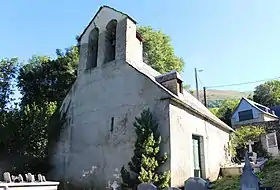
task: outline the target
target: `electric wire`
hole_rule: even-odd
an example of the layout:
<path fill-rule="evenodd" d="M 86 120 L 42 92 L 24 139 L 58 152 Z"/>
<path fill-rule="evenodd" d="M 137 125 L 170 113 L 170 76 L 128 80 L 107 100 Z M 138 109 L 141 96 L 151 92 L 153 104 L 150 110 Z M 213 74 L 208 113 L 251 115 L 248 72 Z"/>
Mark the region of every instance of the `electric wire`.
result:
<path fill-rule="evenodd" d="M 255 83 L 268 81 L 273 80 L 280 79 L 280 77 L 276 77 L 274 78 L 269 79 L 265 79 L 254 81 L 245 82 L 239 83 L 228 84 L 222 85 L 210 86 L 206 86 L 206 88 L 219 88 L 224 87 L 237 86 L 249 84 L 251 84 Z"/>

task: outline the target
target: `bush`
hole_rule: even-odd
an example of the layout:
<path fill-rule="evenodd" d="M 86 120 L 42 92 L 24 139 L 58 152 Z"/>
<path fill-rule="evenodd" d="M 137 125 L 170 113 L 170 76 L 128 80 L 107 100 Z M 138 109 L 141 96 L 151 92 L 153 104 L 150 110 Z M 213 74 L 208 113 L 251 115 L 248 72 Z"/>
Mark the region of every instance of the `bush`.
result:
<path fill-rule="evenodd" d="M 141 183 L 152 183 L 162 189 L 169 187 L 170 183 L 170 172 L 159 172 L 160 166 L 164 164 L 167 160 L 167 156 L 165 153 L 162 157 L 160 150 L 161 137 L 158 132 L 158 126 L 151 113 L 149 109 L 143 111 L 140 118 L 136 118 L 136 122 L 134 124 L 135 130 L 137 137 L 135 144 L 134 155 L 131 159 L 131 162 L 127 165 L 129 165 L 130 172 L 123 167 L 122 166 L 121 173 L 124 187 L 133 188 Z"/>
<path fill-rule="evenodd" d="M 261 127 L 253 126 L 242 126 L 230 135 L 230 151 L 232 156 L 235 157 L 237 156 L 238 152 L 237 153 L 238 150 L 241 151 L 247 148 L 248 142 L 249 140 L 257 142 L 261 141 L 260 140 L 261 135 L 266 134 L 265 129 Z M 261 144 L 257 145 L 261 147 L 258 148 L 259 154 L 261 154 L 266 155 L 265 151 L 262 147 Z"/>

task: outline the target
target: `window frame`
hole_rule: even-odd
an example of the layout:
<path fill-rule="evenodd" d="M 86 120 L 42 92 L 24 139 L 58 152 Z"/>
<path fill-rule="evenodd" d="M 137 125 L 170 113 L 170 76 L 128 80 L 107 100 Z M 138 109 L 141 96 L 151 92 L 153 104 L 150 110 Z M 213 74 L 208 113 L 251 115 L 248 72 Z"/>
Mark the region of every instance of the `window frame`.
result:
<path fill-rule="evenodd" d="M 249 110 L 239 111 L 238 113 L 239 121 L 245 121 L 249 120 L 254 119 L 253 112 L 253 110 L 251 109 L 247 109 Z M 241 115 L 241 117 L 240 117 L 240 113 L 244 113 L 243 114 L 247 112 L 247 113 L 251 112 L 250 113 L 250 117 L 248 117 L 249 115 L 247 115 L 249 114 L 245 115 L 245 118 L 244 115 Z"/>

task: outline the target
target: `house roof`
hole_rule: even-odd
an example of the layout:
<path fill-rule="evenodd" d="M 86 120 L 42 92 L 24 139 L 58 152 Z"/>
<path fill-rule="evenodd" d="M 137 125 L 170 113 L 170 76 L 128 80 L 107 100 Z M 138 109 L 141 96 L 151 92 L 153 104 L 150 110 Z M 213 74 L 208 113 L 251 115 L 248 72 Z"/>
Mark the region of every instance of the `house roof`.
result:
<path fill-rule="evenodd" d="M 239 103 L 235 110 L 234 110 L 233 114 L 235 113 L 239 106 L 242 101 L 243 100 L 244 100 L 248 103 L 253 107 L 259 111 L 265 114 L 275 118 L 278 118 L 278 116 L 266 111 L 265 110 L 271 110 L 271 109 L 263 105 L 248 99 L 244 97 L 243 96 Z M 264 108 L 264 110 L 262 109 L 260 107 Z"/>
<path fill-rule="evenodd" d="M 103 8 L 107 8 L 122 14 L 124 15 L 131 20 L 136 24 L 138 23 L 134 20 L 136 19 L 134 19 L 125 13 L 124 13 L 113 8 L 109 6 L 105 5 L 102 5 L 104 6 L 101 6 L 95 15 L 86 27 L 81 34 L 77 39 L 79 41 L 80 41 L 82 37 L 88 28 L 92 23 L 95 19 L 96 17 Z M 138 36 L 136 37 L 140 39 L 138 40 L 142 39 L 143 40 L 142 36 L 138 33 L 136 35 Z"/>
<path fill-rule="evenodd" d="M 141 73 L 148 77 L 148 78 L 158 86 L 168 93 L 170 97 L 163 98 L 165 99 L 170 98 L 183 106 L 189 110 L 201 116 L 206 119 L 211 121 L 219 126 L 225 130 L 230 131 L 234 131 L 233 129 L 222 121 L 211 112 L 198 100 L 195 97 L 185 90 L 183 92 L 183 97 L 180 97 L 170 91 L 158 82 L 156 81 L 156 77 L 162 75 L 162 74 L 158 72 L 148 65 L 144 63 L 140 64 L 135 63 L 127 63 Z"/>

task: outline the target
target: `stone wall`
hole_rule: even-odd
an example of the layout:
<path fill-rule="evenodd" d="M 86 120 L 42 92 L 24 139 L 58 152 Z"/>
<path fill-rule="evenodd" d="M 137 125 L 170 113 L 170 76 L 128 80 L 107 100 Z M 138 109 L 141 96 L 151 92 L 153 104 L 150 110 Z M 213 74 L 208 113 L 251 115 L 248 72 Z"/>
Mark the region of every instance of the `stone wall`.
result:
<path fill-rule="evenodd" d="M 226 150 L 228 147 L 229 133 L 218 128 L 218 127 L 194 114 L 174 103 L 170 105 L 170 126 L 171 170 L 171 186 L 179 187 L 183 185 L 185 180 L 192 176 L 194 176 L 192 135 L 200 136 L 201 171 L 202 177 L 206 179 L 207 178 L 212 181 L 216 180 L 219 174 L 220 169 L 221 165 L 225 164 L 229 158 Z"/>
<path fill-rule="evenodd" d="M 160 100 L 165 94 L 163 90 L 159 88 L 148 79 L 124 62 L 122 61 L 112 61 L 103 66 L 102 69 L 94 69 L 87 72 L 76 81 L 76 90 L 70 95 L 71 105 L 68 114 L 71 120 L 62 135 L 63 139 L 59 139 L 66 142 L 68 153 L 64 153 L 63 145 L 58 144 L 56 158 L 54 162 L 56 166 L 56 176 L 66 176 L 72 183 L 90 185 L 93 183 L 103 188 L 108 181 L 114 179 L 114 173 L 116 168 L 120 171 L 121 167 L 127 164 L 133 155 L 134 143 L 136 138 L 133 125 L 136 116 L 139 116 L 145 108 L 150 108 L 159 123 L 160 128 L 163 139 L 167 146 L 165 150 L 169 150 L 169 142 L 168 138 L 169 129 L 168 125 L 169 117 L 168 102 Z M 94 172 L 87 178 L 83 176 L 89 171 L 91 172 L 92 167 L 95 167 Z"/>

